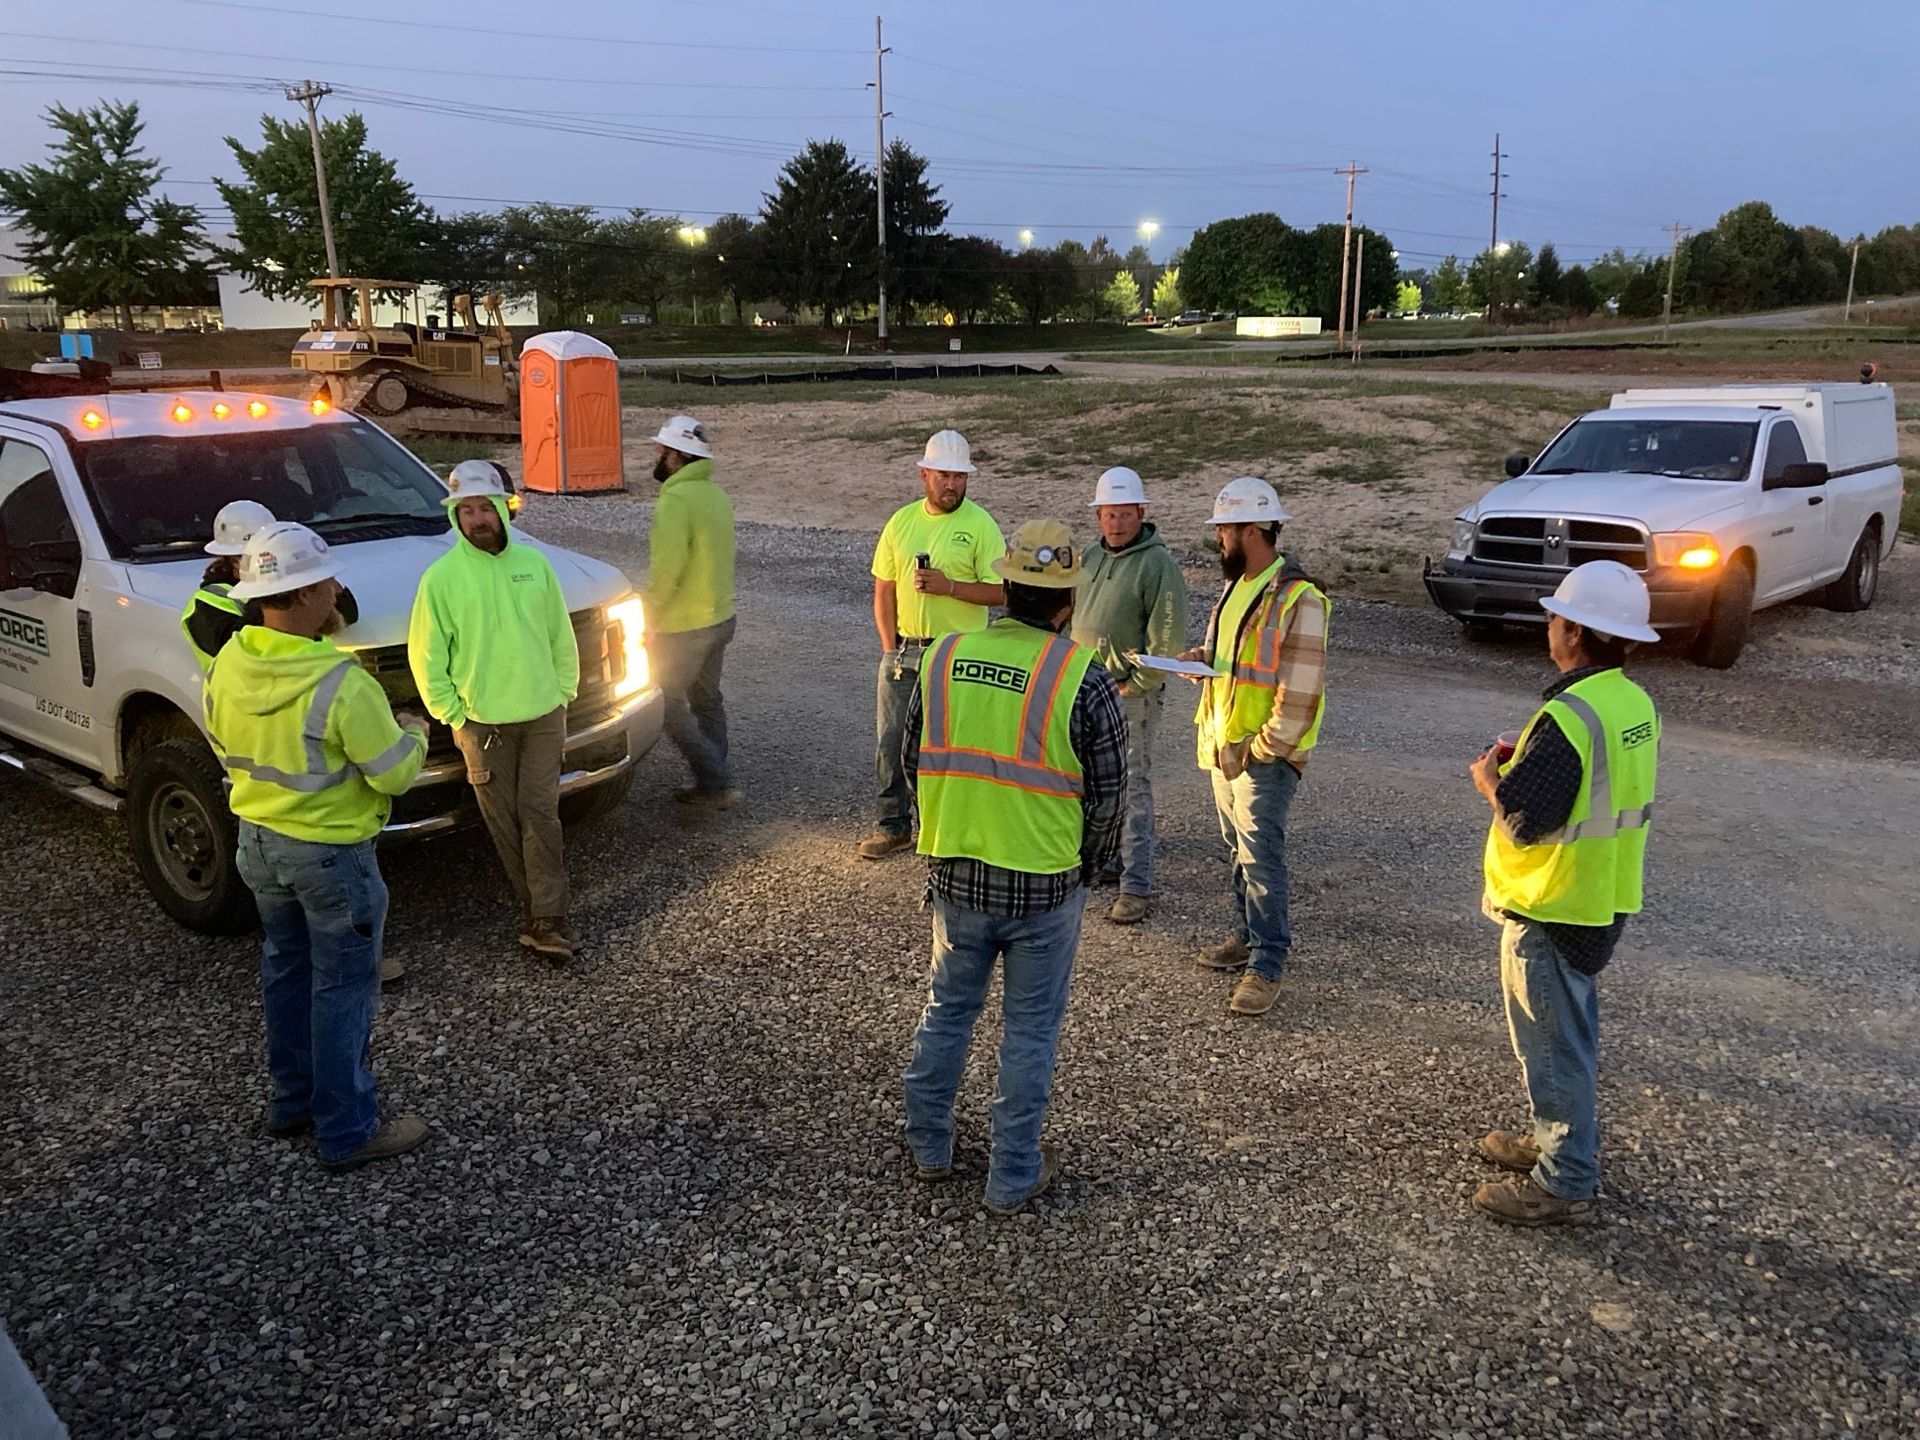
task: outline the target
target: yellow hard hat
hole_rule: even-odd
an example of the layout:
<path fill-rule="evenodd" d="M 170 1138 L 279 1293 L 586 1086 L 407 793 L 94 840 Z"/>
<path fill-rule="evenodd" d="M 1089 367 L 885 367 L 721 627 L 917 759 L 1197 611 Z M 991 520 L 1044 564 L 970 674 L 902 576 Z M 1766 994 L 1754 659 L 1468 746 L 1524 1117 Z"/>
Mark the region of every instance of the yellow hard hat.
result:
<path fill-rule="evenodd" d="M 1007 555 L 994 561 L 991 568 L 996 575 L 1008 582 L 1037 588 L 1066 589 L 1077 587 L 1084 578 L 1084 566 L 1068 525 L 1056 520 L 1038 519 L 1022 523 L 1013 534 Z"/>

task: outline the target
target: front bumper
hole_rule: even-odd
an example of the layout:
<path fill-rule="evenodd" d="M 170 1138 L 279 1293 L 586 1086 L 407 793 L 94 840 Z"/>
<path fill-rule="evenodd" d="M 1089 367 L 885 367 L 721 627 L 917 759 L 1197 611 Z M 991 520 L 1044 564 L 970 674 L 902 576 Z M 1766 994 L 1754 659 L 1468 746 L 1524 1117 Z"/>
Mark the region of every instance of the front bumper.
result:
<path fill-rule="evenodd" d="M 1432 600 L 1443 611 L 1463 621 L 1478 620 L 1544 625 L 1548 616 L 1538 602 L 1553 593 L 1569 572 L 1563 569 L 1496 564 L 1448 556 L 1436 564 L 1430 556 L 1423 561 L 1423 581 Z M 1697 628 L 1706 621 L 1719 571 L 1696 574 L 1668 568 L 1657 568 L 1644 572 L 1652 605 L 1651 624 L 1659 631 L 1682 631 Z"/>
<path fill-rule="evenodd" d="M 559 791 L 562 798 L 617 779 L 631 769 L 659 740 L 664 726 L 664 700 L 661 690 L 652 686 L 619 702 L 596 719 L 571 722 L 563 754 Z M 465 763 L 455 759 L 426 765 L 409 790 L 395 801 L 393 813 L 381 836 L 386 841 L 408 840 L 441 834 L 475 821 L 478 817 L 466 779 Z"/>

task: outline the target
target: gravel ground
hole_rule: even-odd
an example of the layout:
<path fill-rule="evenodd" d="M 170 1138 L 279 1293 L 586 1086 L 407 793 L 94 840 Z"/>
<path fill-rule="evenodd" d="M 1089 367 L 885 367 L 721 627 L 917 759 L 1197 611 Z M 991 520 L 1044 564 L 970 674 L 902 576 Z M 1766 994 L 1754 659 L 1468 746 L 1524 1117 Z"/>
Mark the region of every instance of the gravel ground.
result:
<path fill-rule="evenodd" d="M 389 1102 L 430 1117 L 433 1143 L 399 1163 L 327 1178 L 306 1149 L 255 1138 L 263 1089 L 252 944 L 189 939 L 141 898 L 115 827 L 4 780 L 13 847 L 0 929 L 0 1313 L 76 1436 L 710 1435 L 1143 1436 L 1909 1436 L 1920 1433 L 1920 979 L 1915 566 L 1891 567 L 1885 609 L 1854 618 L 1801 609 L 1765 623 L 1751 658 L 1723 676 L 1656 661 L 1645 672 L 1670 721 L 1649 905 L 1604 981 L 1605 1220 L 1580 1230 L 1509 1232 L 1469 1214 L 1473 1136 L 1524 1112 L 1497 1005 L 1494 934 L 1476 913 L 1481 810 L 1463 768 L 1487 737 L 1526 715 L 1546 664 L 1522 643 L 1470 651 L 1431 613 L 1354 604 L 1336 612 L 1333 720 L 1295 810 L 1297 954 L 1275 1013 L 1251 1023 L 1223 1013 L 1227 983 L 1185 963 L 1224 924 L 1226 875 L 1180 716 L 1162 739 L 1163 894 L 1153 921 L 1129 933 L 1090 917 L 1049 1126 L 1068 1167 L 1056 1194 L 1011 1223 L 981 1210 L 978 1178 L 928 1191 L 903 1179 L 897 1080 L 922 994 L 926 935 L 917 864 L 852 858 L 868 820 L 871 648 L 862 539 L 750 527 L 729 692 L 748 804 L 727 816 L 670 816 L 679 758 L 656 753 L 625 812 L 573 839 L 578 921 L 593 949 L 581 972 L 553 973 L 521 958 L 489 853 L 474 836 L 388 854 L 392 946 L 416 972 L 378 1021 L 375 1056 Z M 645 508 L 598 499 L 540 514 L 541 530 L 640 570 Z M 977 1065 L 962 1096 L 962 1157 L 983 1168 L 988 1085 Z"/>

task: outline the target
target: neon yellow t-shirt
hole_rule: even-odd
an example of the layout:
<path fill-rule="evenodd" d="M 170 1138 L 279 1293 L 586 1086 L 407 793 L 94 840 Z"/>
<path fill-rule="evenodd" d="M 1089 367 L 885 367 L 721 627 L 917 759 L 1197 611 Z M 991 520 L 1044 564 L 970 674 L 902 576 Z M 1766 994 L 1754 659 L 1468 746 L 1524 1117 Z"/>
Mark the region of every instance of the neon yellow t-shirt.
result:
<path fill-rule="evenodd" d="M 932 566 L 960 583 L 1002 584 L 990 565 L 1008 552 L 1000 527 L 982 507 L 968 499 L 950 514 L 929 514 L 923 498 L 905 505 L 890 518 L 880 536 L 871 565 L 872 576 L 895 583 L 898 632 L 904 638 L 936 639 L 945 634 L 983 630 L 988 622 L 988 608 L 947 596 L 924 595 L 914 589 L 915 557 L 922 552 L 930 555 Z"/>

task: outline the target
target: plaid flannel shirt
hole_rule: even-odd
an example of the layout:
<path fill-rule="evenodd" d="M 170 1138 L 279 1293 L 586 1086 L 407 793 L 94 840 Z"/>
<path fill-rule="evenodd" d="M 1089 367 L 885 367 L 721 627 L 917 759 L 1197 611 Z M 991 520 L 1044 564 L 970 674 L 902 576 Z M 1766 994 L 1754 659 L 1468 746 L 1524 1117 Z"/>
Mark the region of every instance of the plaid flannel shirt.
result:
<path fill-rule="evenodd" d="M 1057 908 L 1101 870 L 1111 868 L 1118 854 L 1126 809 L 1128 727 L 1123 704 L 1111 675 L 1097 663 L 1088 667 L 1069 714 L 1070 744 L 1083 769 L 1081 865 L 1076 869 L 1050 874 L 1034 874 L 997 867 L 975 859 L 929 857 L 929 894 L 950 904 L 988 914 L 1016 918 Z M 916 684 L 910 696 L 903 729 L 903 762 L 909 786 L 917 787 L 923 720 L 921 690 Z"/>

